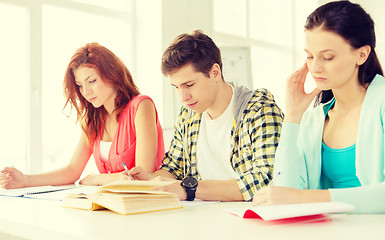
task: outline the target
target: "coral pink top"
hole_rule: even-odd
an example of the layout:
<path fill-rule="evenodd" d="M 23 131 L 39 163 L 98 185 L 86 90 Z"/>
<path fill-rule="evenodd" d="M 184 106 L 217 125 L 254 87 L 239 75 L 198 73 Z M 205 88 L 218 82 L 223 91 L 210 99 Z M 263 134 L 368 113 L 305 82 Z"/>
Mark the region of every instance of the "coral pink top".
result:
<path fill-rule="evenodd" d="M 139 105 L 142 100 L 147 99 L 152 100 L 149 96 L 143 95 L 137 95 L 128 103 L 126 107 L 121 113 L 117 131 L 111 145 L 108 159 L 102 159 L 100 152 L 100 145 L 101 135 L 95 140 L 93 148 L 93 153 L 96 165 L 100 173 L 114 173 L 124 171 L 123 164 L 124 162 L 129 170 L 130 169 L 135 166 L 136 137 L 135 120 L 136 113 Z M 161 164 L 165 151 L 164 145 L 163 132 L 156 111 L 156 121 L 158 142 L 155 169 L 156 171 Z"/>

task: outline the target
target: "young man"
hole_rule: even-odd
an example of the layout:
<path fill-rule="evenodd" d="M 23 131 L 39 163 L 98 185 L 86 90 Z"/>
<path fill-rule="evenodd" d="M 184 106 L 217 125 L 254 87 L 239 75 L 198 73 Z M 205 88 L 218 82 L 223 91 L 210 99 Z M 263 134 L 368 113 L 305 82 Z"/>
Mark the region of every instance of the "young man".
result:
<path fill-rule="evenodd" d="M 222 73 L 222 64 L 220 51 L 211 38 L 199 31 L 195 31 L 191 34 L 180 34 L 165 51 L 162 58 L 162 71 L 164 75 L 170 77 L 171 85 L 175 87 L 184 105 L 181 110 L 175 126 L 173 139 L 169 150 L 163 160 L 163 164 L 157 172 L 150 174 L 138 167 L 132 169 L 130 173 L 137 180 L 148 180 L 157 177 L 161 179 L 177 179 L 176 183 L 163 187 L 162 190 L 177 193 L 181 200 L 192 200 L 196 197 L 205 200 L 236 201 L 244 200 L 248 201 L 252 200 L 255 191 L 267 185 L 272 177 L 275 152 L 278 144 L 283 116 L 281 111 L 275 103 L 272 94 L 265 89 L 252 91 L 242 87 L 235 87 L 225 82 Z"/>

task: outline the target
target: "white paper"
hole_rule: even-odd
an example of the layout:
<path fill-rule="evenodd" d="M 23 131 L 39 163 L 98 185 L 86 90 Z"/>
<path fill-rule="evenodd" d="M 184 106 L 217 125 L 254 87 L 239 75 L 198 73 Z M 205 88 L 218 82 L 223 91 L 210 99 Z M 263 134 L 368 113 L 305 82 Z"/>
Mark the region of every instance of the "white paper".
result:
<path fill-rule="evenodd" d="M 261 206 L 257 206 L 246 208 L 233 208 L 225 209 L 226 212 L 237 215 L 237 216 L 244 217 L 246 211 L 250 210 L 259 215 L 262 219 L 266 221 L 298 217 L 315 215 L 320 214 L 333 213 L 350 212 L 355 210 L 354 206 L 346 203 L 338 202 L 320 202 L 316 203 L 291 204 L 283 205 Z"/>
<path fill-rule="evenodd" d="M 76 188 L 76 185 L 53 186 L 50 185 L 46 186 L 41 186 L 33 187 L 21 188 L 4 190 L 0 190 L 0 196 L 24 197 L 31 197 L 34 195 L 43 194 L 47 193 L 60 191 L 69 189 Z"/>

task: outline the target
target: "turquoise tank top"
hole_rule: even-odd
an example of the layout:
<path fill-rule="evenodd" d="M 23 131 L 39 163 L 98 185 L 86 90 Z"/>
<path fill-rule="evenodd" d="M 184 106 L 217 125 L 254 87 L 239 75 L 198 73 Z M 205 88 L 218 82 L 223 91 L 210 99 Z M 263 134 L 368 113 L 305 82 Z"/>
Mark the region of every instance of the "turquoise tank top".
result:
<path fill-rule="evenodd" d="M 356 146 L 354 144 L 346 148 L 338 149 L 331 148 L 322 142 L 322 148 L 321 152 L 322 156 L 322 174 L 330 180 L 332 188 L 348 188 L 362 186 L 356 174 L 356 169 L 355 162 L 356 158 L 355 153 Z M 333 100 L 328 107 L 324 108 L 325 116 L 326 117 L 329 110 L 334 104 L 335 100 Z"/>

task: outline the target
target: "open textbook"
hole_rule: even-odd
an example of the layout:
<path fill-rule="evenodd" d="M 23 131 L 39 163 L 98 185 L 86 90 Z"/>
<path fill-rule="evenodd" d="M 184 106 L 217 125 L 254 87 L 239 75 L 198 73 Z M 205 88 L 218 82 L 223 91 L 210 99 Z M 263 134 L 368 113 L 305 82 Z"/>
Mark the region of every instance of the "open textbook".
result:
<path fill-rule="evenodd" d="M 317 215 L 331 213 L 335 213 L 350 212 L 355 210 L 354 206 L 346 203 L 338 202 L 319 202 L 315 203 L 288 204 L 284 205 L 260 206 L 254 206 L 247 208 L 235 208 L 225 209 L 226 212 L 236 215 L 243 218 L 261 218 L 266 221 L 285 219 Z"/>
<path fill-rule="evenodd" d="M 173 181 L 122 181 L 120 180 L 97 188 L 92 191 L 87 191 L 67 194 L 63 199 L 62 206 L 65 207 L 89 210 L 107 209 L 123 215 L 172 209 L 182 208 L 179 198 L 176 194 L 153 189 L 173 183 Z"/>

